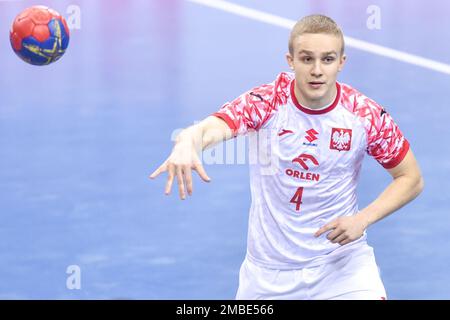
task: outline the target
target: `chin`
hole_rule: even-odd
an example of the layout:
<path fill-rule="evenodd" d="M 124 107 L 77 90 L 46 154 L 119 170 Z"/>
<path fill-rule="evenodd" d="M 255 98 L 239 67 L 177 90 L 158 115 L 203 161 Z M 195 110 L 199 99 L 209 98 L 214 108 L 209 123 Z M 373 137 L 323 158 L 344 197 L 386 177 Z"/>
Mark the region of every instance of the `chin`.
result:
<path fill-rule="evenodd" d="M 325 96 L 326 95 L 326 91 L 324 92 L 323 93 L 321 89 L 321 92 L 313 91 L 315 92 L 310 92 L 307 97 L 309 100 L 314 101 L 321 101 Z"/>

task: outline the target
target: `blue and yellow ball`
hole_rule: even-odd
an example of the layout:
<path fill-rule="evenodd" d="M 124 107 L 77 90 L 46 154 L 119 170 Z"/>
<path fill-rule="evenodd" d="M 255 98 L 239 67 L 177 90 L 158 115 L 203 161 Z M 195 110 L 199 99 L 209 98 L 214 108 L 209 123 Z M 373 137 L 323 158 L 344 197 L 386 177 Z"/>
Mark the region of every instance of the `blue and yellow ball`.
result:
<path fill-rule="evenodd" d="M 65 20 L 59 13 L 52 9 L 44 6 L 34 6 L 24 10 L 15 18 L 10 31 L 10 39 L 11 45 L 14 51 L 22 60 L 33 65 L 47 65 L 58 60 L 64 55 L 69 43 L 70 34 L 69 29 Z"/>

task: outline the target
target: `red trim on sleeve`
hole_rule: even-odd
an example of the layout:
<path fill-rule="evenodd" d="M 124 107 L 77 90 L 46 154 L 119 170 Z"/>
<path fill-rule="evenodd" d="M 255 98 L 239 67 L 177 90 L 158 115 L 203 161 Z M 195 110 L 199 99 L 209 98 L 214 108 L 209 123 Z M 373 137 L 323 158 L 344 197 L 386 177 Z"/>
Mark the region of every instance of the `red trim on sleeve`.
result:
<path fill-rule="evenodd" d="M 405 139 L 403 145 L 402 149 L 395 159 L 393 159 L 389 162 L 381 165 L 387 169 L 391 169 L 397 166 L 403 160 L 410 148 L 409 142 Z"/>
<path fill-rule="evenodd" d="M 335 99 L 331 105 L 325 109 L 317 110 L 310 109 L 303 106 L 299 103 L 295 94 L 295 79 L 291 81 L 291 94 L 292 100 L 297 108 L 305 113 L 314 115 L 327 113 L 328 112 L 334 109 L 337 105 L 340 99 L 341 88 L 338 82 L 336 82 L 337 93 Z"/>
<path fill-rule="evenodd" d="M 236 127 L 234 122 L 233 121 L 228 115 L 224 113 L 216 112 L 217 113 L 213 113 L 212 116 L 215 116 L 221 119 L 226 122 L 226 123 L 232 131 L 234 136 L 237 132 L 237 127 Z"/>

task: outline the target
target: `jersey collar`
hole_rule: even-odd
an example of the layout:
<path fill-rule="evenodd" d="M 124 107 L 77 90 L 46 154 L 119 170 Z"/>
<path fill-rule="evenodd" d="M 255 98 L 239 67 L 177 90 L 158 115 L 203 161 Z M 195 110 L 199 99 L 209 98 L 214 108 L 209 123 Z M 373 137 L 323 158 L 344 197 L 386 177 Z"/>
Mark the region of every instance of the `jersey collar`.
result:
<path fill-rule="evenodd" d="M 294 78 L 291 82 L 291 98 L 297 108 L 303 112 L 314 115 L 327 113 L 328 112 L 334 109 L 337 105 L 340 99 L 341 90 L 340 86 L 338 82 L 336 82 L 337 93 L 335 99 L 331 105 L 324 109 L 318 110 L 313 110 L 305 107 L 300 104 L 297 99 L 295 95 L 295 80 Z"/>

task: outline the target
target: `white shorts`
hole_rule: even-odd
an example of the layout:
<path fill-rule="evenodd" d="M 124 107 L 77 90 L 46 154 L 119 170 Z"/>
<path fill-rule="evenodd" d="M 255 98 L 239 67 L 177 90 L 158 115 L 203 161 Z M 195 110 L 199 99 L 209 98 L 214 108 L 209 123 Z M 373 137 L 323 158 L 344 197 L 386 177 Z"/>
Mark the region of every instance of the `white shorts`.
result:
<path fill-rule="evenodd" d="M 241 266 L 239 278 L 239 287 L 237 292 L 236 299 L 241 300 L 269 299 L 300 300 L 312 299 L 317 300 L 338 299 L 361 300 L 386 300 L 386 292 L 380 277 L 379 270 L 375 260 L 372 247 L 364 245 L 346 253 L 346 255 L 323 265 L 300 269 L 288 270 L 279 270 L 264 268 L 256 265 L 246 258 Z"/>

